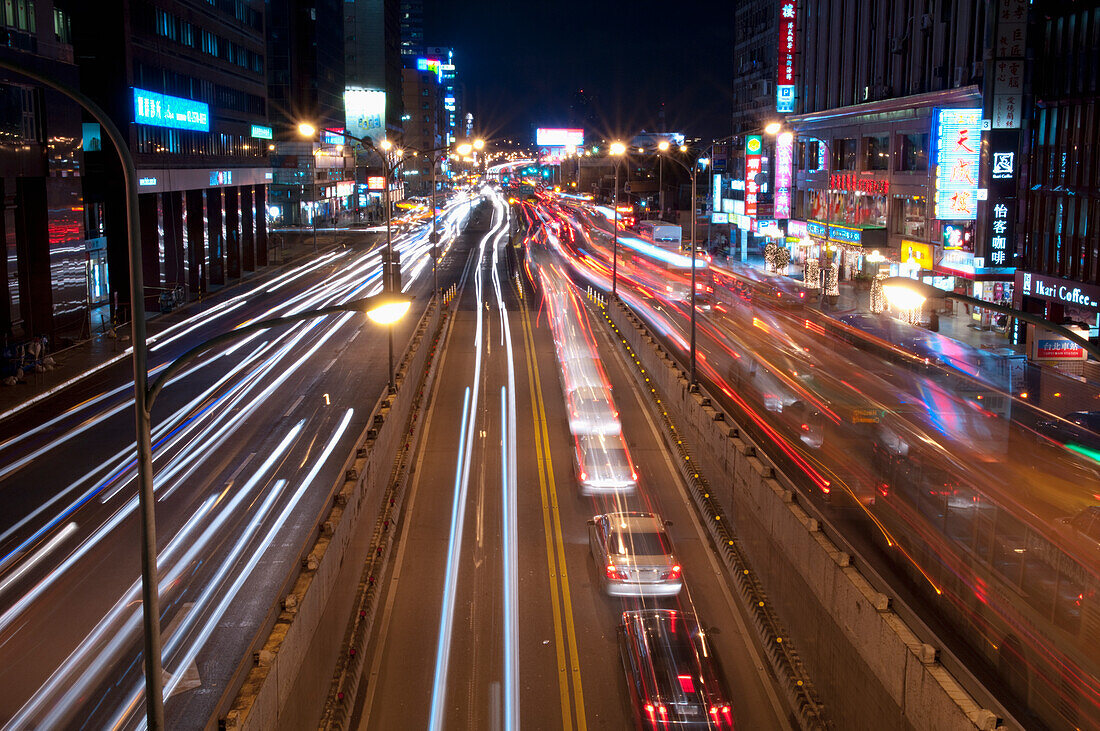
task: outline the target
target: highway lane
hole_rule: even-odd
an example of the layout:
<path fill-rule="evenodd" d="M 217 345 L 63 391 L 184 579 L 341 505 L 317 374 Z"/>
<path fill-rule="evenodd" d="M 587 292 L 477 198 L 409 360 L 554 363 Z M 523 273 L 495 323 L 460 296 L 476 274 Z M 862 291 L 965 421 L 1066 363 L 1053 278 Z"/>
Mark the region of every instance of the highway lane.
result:
<path fill-rule="evenodd" d="M 699 314 L 699 378 L 760 444 L 776 445 L 772 456 L 788 473 L 805 475 L 805 494 L 868 565 L 891 583 L 898 595 L 966 667 L 950 666 L 975 675 L 1000 703 L 1025 723 L 1080 723 L 1096 700 L 1097 657 L 1086 635 L 1093 609 L 1087 604 L 1100 575 L 1094 548 L 1066 526 L 1067 518 L 1099 501 L 1096 464 L 1034 432 L 1034 424 L 1045 415 L 1019 394 L 1005 395 L 996 381 L 985 381 L 996 371 L 961 348 L 914 329 L 902 349 L 849 327 L 809 307 L 768 304 L 765 287 L 747 287 L 734 294 L 716 287 L 719 299 L 713 311 Z M 685 360 L 688 340 L 688 306 L 676 298 L 663 297 L 648 286 L 653 277 L 620 260 L 620 293 Z M 595 214 L 551 205 L 542 216 L 575 221 L 576 254 L 569 256 L 570 272 L 581 281 L 608 290 L 608 223 Z M 1025 681 L 1011 667 L 1028 664 Z M 759 274 L 742 273 L 744 281 L 761 280 Z M 919 358 L 904 350 L 918 346 Z"/>
<path fill-rule="evenodd" d="M 518 564 L 519 726 L 534 728 L 623 728 L 630 725 L 626 686 L 615 635 L 622 610 L 638 604 L 604 596 L 589 548 L 587 520 L 611 504 L 580 495 L 572 462 L 573 443 L 557 371 L 557 358 L 544 301 L 529 294 L 521 301 L 504 291 L 506 313 L 498 312 L 495 294 L 476 293 L 471 272 L 440 368 L 443 375 L 431 407 L 392 570 L 370 645 L 369 675 L 355 712 L 360 728 L 431 727 L 434 716 L 444 728 L 501 728 L 508 713 L 506 667 L 508 640 L 503 563 L 514 555 Z M 629 508 L 654 507 L 673 523 L 671 531 L 691 587 L 674 605 L 695 609 L 707 625 L 719 627 L 718 644 L 733 694 L 738 721 L 750 728 L 787 728 L 777 695 L 672 465 L 616 351 L 601 340 L 630 446 L 646 487 L 642 501 L 619 503 Z M 507 504 L 501 458 L 508 442 L 508 420 L 498 395 L 509 386 L 509 372 L 516 383 L 516 546 L 502 538 L 502 507 Z M 454 621 L 449 634 L 436 631 L 445 623 L 448 563 L 458 563 Z M 472 430 L 471 479 L 456 509 L 455 499 L 468 424 Z M 472 419 L 468 413 L 474 386 L 464 374 L 475 373 L 479 347 L 484 359 L 477 382 L 481 396 Z M 466 509 L 457 555 L 448 552 L 448 537 L 462 508 Z M 449 637 L 446 672 L 439 674 L 440 636 Z M 509 365 L 502 325 L 511 334 L 513 359 Z M 488 256 L 479 263 L 484 278 L 490 278 Z M 482 333 L 493 333 L 481 343 L 477 339 L 479 321 Z M 441 693 L 438 678 L 447 679 Z"/>
<path fill-rule="evenodd" d="M 154 414 L 162 591 L 167 670 L 172 673 L 168 717 L 187 726 L 204 723 L 250 637 L 271 604 L 326 499 L 344 459 L 386 380 L 386 350 L 381 332 L 351 315 L 263 334 L 236 348 L 227 348 L 168 387 Z M 108 383 L 108 396 L 71 406 L 42 431 L 5 440 L 3 497 L 28 508 L 22 521 L 9 512 L 0 585 L 1 718 L 52 725 L 83 717 L 92 726 L 142 724 L 139 615 L 133 485 L 126 444 L 132 431 L 126 384 Z M 161 342 L 193 328 L 191 332 L 165 346 L 162 358 L 240 322 L 367 294 L 377 285 L 379 253 L 376 248 L 338 250 L 235 291 L 199 316 L 166 325 Z M 407 274 L 417 273 L 418 307 L 395 335 L 399 354 L 430 292 L 430 269 L 423 268 L 426 230 L 397 239 Z M 53 494 L 59 499 L 37 514 L 31 509 Z M 68 503 L 79 494 L 87 496 L 82 504 Z"/>

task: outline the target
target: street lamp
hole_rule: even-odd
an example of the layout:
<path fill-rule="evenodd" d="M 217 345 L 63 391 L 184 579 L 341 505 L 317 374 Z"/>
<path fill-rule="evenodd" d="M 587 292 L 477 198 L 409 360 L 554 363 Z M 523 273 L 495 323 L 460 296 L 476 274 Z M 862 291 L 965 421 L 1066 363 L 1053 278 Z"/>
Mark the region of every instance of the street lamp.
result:
<path fill-rule="evenodd" d="M 288 316 L 263 320 L 240 327 L 214 337 L 195 346 L 170 363 L 153 382 L 148 389 L 147 404 L 150 411 L 157 396 L 172 377 L 202 354 L 218 346 L 256 332 L 315 318 L 346 312 L 361 312 L 378 325 L 392 325 L 399 321 L 410 310 L 412 298 L 386 291 L 376 295 L 322 308 L 300 312 Z"/>
<path fill-rule="evenodd" d="M 382 163 L 384 184 L 383 197 L 386 219 L 386 254 L 384 259 L 382 276 L 385 291 L 392 291 L 396 288 L 392 277 L 393 255 L 390 195 L 390 187 L 395 169 L 403 162 L 401 149 L 396 149 L 388 139 L 383 139 L 377 147 L 370 136 L 357 137 L 344 131 L 337 132 L 346 139 L 356 142 L 375 151 Z M 393 393 L 395 389 L 394 377 L 393 334 L 391 329 L 388 333 L 388 392 Z M 316 126 L 304 121 L 298 125 L 299 133 L 306 137 L 316 132 Z M 392 149 L 398 160 L 390 165 L 387 155 Z"/>
<path fill-rule="evenodd" d="M 692 386 L 696 385 L 696 293 L 696 267 L 697 185 L 697 175 L 700 164 L 704 167 L 709 164 L 709 158 L 700 157 L 693 160 L 690 167 L 676 158 L 669 159 L 688 172 L 691 178 L 690 244 L 691 265 L 690 326 L 690 349 L 689 362 L 690 382 Z M 686 145 L 681 145 L 681 151 L 687 151 Z"/>
<path fill-rule="evenodd" d="M 1096 360 L 1100 360 L 1100 348 L 1071 330 L 1033 314 L 1007 306 L 982 300 L 971 296 L 940 289 L 920 281 L 902 277 L 889 277 L 883 283 L 884 295 L 891 304 L 901 309 L 914 309 L 921 306 L 926 299 L 941 297 L 960 301 L 975 306 L 1001 313 L 1055 332 L 1078 345 Z"/>
<path fill-rule="evenodd" d="M 619 165 L 618 160 L 615 160 L 615 178 L 613 198 L 613 267 L 612 296 L 617 298 L 617 260 L 618 238 L 618 199 L 619 177 Z M 626 146 L 619 142 L 613 142 L 610 147 L 610 154 L 614 157 L 620 157 L 626 152 Z"/>

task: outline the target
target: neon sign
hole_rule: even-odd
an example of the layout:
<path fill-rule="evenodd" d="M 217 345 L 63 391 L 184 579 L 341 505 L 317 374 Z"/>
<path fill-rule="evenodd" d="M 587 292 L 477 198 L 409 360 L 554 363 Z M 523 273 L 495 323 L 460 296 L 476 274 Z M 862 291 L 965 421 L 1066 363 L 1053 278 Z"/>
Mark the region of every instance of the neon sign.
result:
<path fill-rule="evenodd" d="M 791 193 L 793 174 L 793 151 L 794 145 L 792 133 L 787 132 L 779 135 L 776 142 L 776 160 L 774 214 L 777 219 L 789 219 L 791 214 Z"/>
<path fill-rule="evenodd" d="M 794 112 L 795 91 L 794 68 L 796 48 L 796 35 L 795 31 L 797 10 L 797 3 L 792 0 L 786 0 L 780 4 L 780 13 L 778 27 L 779 32 L 778 65 L 776 110 L 780 113 L 789 113 Z"/>
<path fill-rule="evenodd" d="M 136 88 L 132 88 L 135 113 L 134 123 L 171 128 L 205 132 L 209 131 L 209 106 L 204 103 Z"/>
<path fill-rule="evenodd" d="M 756 216 L 757 210 L 757 194 L 760 187 L 755 178 L 761 173 L 761 161 L 762 139 L 761 135 L 748 135 L 746 139 L 746 169 L 745 192 L 745 215 L 751 218 Z"/>
<path fill-rule="evenodd" d="M 937 113 L 936 135 L 935 218 L 942 220 L 976 220 L 978 192 L 978 174 L 980 153 L 981 109 L 940 109 Z"/>

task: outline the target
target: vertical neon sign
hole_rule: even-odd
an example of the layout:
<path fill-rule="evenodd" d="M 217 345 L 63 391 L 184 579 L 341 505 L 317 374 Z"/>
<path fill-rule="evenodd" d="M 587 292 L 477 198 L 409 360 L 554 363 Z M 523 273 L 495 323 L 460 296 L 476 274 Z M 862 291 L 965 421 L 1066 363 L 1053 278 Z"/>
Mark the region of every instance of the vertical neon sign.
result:
<path fill-rule="evenodd" d="M 937 113 L 936 137 L 935 218 L 942 220 L 976 220 L 981 131 L 981 109 L 939 109 Z"/>
<path fill-rule="evenodd" d="M 774 215 L 776 219 L 789 219 L 791 215 L 791 194 L 793 174 L 793 160 L 794 138 L 792 133 L 784 132 L 777 137 L 776 146 L 775 199 Z"/>
<path fill-rule="evenodd" d="M 795 34 L 796 26 L 797 4 L 794 0 L 786 0 L 780 4 L 780 13 L 778 27 L 779 31 L 777 91 L 776 110 L 780 113 L 794 113 L 795 89 L 794 63 L 796 48 Z"/>
<path fill-rule="evenodd" d="M 745 215 L 749 217 L 755 217 L 757 212 L 757 195 L 759 188 L 756 178 L 761 172 L 762 137 L 758 135 L 747 135 L 746 140 L 746 169 L 745 192 Z"/>

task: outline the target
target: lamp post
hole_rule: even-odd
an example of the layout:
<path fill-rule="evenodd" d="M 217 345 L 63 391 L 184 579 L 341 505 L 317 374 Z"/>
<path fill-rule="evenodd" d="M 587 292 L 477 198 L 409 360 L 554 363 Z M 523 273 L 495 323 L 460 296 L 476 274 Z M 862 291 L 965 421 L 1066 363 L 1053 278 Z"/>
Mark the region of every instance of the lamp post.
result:
<path fill-rule="evenodd" d="M 612 297 L 617 297 L 617 261 L 618 239 L 618 199 L 619 177 L 619 164 L 616 158 L 615 167 L 613 202 L 613 264 Z M 623 155 L 626 149 L 624 144 L 617 142 L 613 142 L 610 147 L 610 154 L 615 158 Z"/>
<path fill-rule="evenodd" d="M 346 312 L 362 312 L 373 322 L 383 325 L 392 325 L 401 319 L 411 307 L 412 298 L 387 292 L 376 295 L 322 308 L 300 312 L 288 316 L 263 320 L 240 327 L 214 337 L 195 346 L 171 362 L 151 384 L 147 393 L 147 404 L 150 411 L 156 398 L 171 378 L 188 364 L 204 353 L 216 347 L 256 332 L 315 318 Z"/>
<path fill-rule="evenodd" d="M 827 169 L 829 155 L 829 143 L 818 137 L 799 132 L 794 132 L 790 130 L 784 130 L 781 122 L 777 121 L 773 121 L 765 126 L 763 131 L 767 134 L 777 137 L 782 133 L 792 134 L 815 141 L 824 148 L 825 154 L 826 164 L 824 168 L 815 168 L 814 172 L 818 172 L 822 169 Z M 824 266 L 828 258 L 827 247 L 824 243 L 819 246 L 819 276 L 827 276 L 824 273 L 828 267 Z M 824 293 L 826 287 L 822 286 L 822 292 Z M 821 285 L 820 281 L 816 284 Z"/>
<path fill-rule="evenodd" d="M 339 133 L 346 139 L 354 141 L 365 147 L 370 147 L 380 158 L 384 174 L 383 204 L 385 208 L 386 232 L 386 253 L 382 271 L 384 291 L 393 291 L 395 283 L 392 278 L 393 256 L 390 193 L 390 187 L 395 169 L 404 161 L 400 159 L 403 151 L 394 147 L 388 139 L 383 139 L 378 147 L 370 137 L 359 138 L 344 131 Z M 388 333 L 388 392 L 393 393 L 395 389 L 394 376 L 393 337 L 392 328 Z M 303 122 L 298 125 L 298 132 L 305 137 L 312 137 L 317 131 L 315 126 L 308 122 Z M 388 159 L 388 155 L 392 149 L 400 161 L 391 164 Z"/>
<path fill-rule="evenodd" d="M 971 296 L 939 289 L 926 283 L 904 277 L 890 277 L 883 281 L 884 294 L 890 303 L 902 309 L 911 309 L 921 306 L 927 298 L 941 297 L 960 301 L 975 306 L 1001 313 L 1055 332 L 1078 345 L 1096 360 L 1100 360 L 1100 348 L 1071 330 L 1033 314 L 1007 306 L 985 301 Z"/>
<path fill-rule="evenodd" d="M 151 433 L 146 385 L 148 380 L 145 312 L 137 173 L 134 161 L 125 138 L 106 112 L 87 96 L 63 83 L 12 62 L 0 59 L 0 68 L 24 76 L 55 90 L 76 102 L 99 123 L 116 149 L 122 168 L 126 202 L 127 238 L 130 272 L 131 331 L 132 329 L 137 467 L 139 490 L 139 520 L 141 531 L 141 562 L 144 665 L 147 725 L 150 729 L 159 730 L 165 727 L 163 700 L 162 655 L 156 557 L 155 506 L 151 449 Z"/>
<path fill-rule="evenodd" d="M 670 160 L 688 172 L 691 178 L 690 244 L 691 268 L 690 323 L 689 380 L 692 386 L 697 385 L 696 372 L 696 356 L 697 352 L 696 339 L 696 306 L 697 284 L 696 266 L 697 186 L 697 175 L 700 164 L 706 166 L 710 160 L 706 158 L 695 158 L 690 167 L 679 160 L 670 157 Z M 687 146 L 680 146 L 680 152 L 688 152 Z M 666 150 L 668 146 L 666 142 L 664 147 L 659 149 Z"/>

